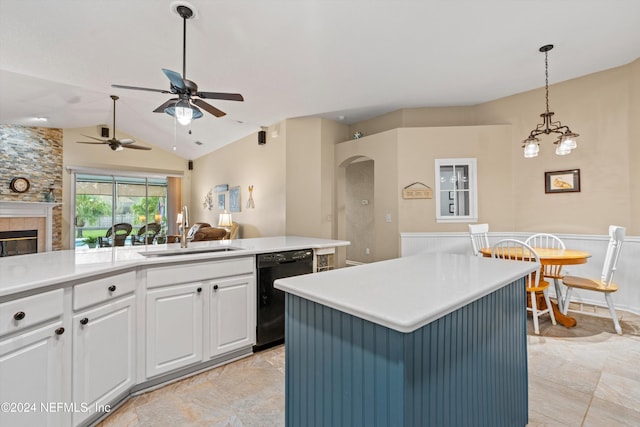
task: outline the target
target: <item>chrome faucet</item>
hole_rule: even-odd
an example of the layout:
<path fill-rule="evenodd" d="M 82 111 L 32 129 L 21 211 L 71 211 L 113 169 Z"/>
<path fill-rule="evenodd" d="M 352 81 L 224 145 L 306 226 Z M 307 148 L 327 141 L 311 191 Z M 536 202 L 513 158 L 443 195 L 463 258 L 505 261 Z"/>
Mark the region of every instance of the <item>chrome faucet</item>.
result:
<path fill-rule="evenodd" d="M 188 246 L 187 236 L 188 232 L 187 228 L 189 227 L 188 213 L 188 209 L 186 205 L 184 205 L 182 209 L 181 232 L 181 238 L 180 240 L 181 248 L 187 248 Z"/>

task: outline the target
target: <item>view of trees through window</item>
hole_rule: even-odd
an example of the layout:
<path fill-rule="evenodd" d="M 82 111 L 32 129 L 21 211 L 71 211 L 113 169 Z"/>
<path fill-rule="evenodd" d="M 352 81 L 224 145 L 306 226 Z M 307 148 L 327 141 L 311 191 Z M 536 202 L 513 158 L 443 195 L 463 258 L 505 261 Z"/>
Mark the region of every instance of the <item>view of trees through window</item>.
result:
<path fill-rule="evenodd" d="M 153 233 L 153 236 L 148 236 L 148 243 L 152 243 L 156 235 L 162 236 L 166 230 L 167 219 L 165 207 L 167 203 L 167 180 L 159 178 L 143 178 L 77 174 L 76 178 L 75 219 L 75 235 L 76 247 L 87 246 L 107 246 L 124 244 L 128 245 L 140 242 L 144 243 L 144 237 L 138 238 L 140 233 Z M 112 228 L 113 224 L 118 237 L 114 239 Z"/>

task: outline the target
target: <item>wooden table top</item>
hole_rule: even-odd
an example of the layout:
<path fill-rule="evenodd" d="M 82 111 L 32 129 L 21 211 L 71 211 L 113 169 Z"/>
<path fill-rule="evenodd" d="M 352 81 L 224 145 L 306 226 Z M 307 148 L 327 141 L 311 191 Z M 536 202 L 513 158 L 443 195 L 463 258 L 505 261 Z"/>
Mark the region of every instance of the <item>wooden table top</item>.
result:
<path fill-rule="evenodd" d="M 539 248 L 533 247 L 540 259 L 541 264 L 546 265 L 567 265 L 584 264 L 591 255 L 588 252 L 570 249 L 548 248 Z M 480 253 L 487 257 L 491 257 L 491 247 L 480 249 Z M 517 258 L 516 254 L 513 258 Z"/>

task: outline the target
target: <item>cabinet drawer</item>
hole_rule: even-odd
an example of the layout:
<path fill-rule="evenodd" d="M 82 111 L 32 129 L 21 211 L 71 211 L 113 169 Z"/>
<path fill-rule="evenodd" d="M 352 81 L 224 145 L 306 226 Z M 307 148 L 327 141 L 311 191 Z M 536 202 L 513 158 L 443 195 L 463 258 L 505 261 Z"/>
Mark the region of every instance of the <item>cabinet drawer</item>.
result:
<path fill-rule="evenodd" d="M 147 271 L 147 288 L 151 288 L 199 281 L 244 274 L 252 274 L 254 267 L 254 257 L 247 257 L 210 262 L 212 261 L 207 262 L 152 268 Z"/>
<path fill-rule="evenodd" d="M 36 324 L 61 316 L 63 312 L 63 288 L 51 291 L 10 301 L 0 304 L 0 335 L 10 333 L 24 329 Z"/>
<path fill-rule="evenodd" d="M 73 295 L 73 309 L 77 310 L 99 303 L 120 297 L 134 292 L 136 285 L 136 277 L 134 271 L 126 273 L 120 274 L 92 281 L 74 286 Z"/>

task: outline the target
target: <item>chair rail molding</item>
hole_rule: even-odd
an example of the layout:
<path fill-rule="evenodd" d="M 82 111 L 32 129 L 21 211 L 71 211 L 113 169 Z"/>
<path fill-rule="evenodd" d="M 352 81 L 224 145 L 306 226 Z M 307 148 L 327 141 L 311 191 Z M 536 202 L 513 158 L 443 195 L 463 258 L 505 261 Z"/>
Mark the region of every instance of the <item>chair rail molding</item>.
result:
<path fill-rule="evenodd" d="M 613 296 L 616 308 L 640 314 L 640 265 L 637 261 L 640 257 L 640 236 L 626 236 L 623 244 L 614 279 L 620 288 Z M 406 232 L 400 234 L 400 252 L 403 257 L 423 252 L 430 253 L 442 252 L 473 256 L 471 245 L 468 232 Z M 564 241 L 567 249 L 575 249 L 589 252 L 591 256 L 586 264 L 565 266 L 562 271 L 564 275 L 568 275 L 588 277 L 600 277 L 601 271 L 609 240 L 609 235 L 577 234 L 567 234 L 553 233 Z M 509 238 L 523 240 L 536 233 L 532 232 L 495 232 L 489 231 L 489 241 L 491 245 L 502 239 Z M 600 298 L 595 297 L 589 292 L 581 292 L 577 288 L 572 295 L 572 301 L 595 306 L 604 306 Z M 555 291 L 552 286 L 549 291 L 550 296 L 556 297 Z"/>

